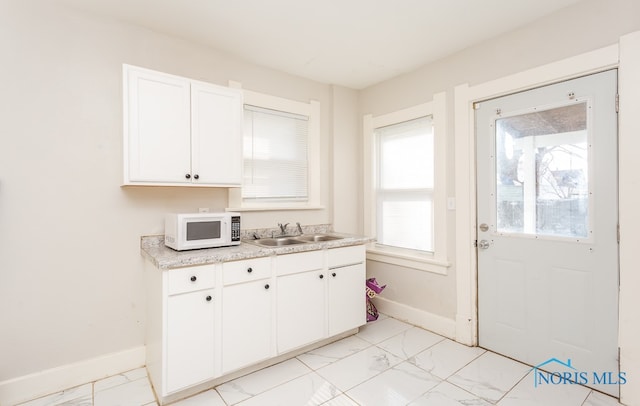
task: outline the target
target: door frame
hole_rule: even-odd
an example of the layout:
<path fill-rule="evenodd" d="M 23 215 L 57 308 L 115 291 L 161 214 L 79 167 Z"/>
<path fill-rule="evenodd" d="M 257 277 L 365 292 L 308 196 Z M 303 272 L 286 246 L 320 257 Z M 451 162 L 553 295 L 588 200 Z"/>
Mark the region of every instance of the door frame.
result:
<path fill-rule="evenodd" d="M 638 316 L 635 310 L 639 302 L 630 285 L 640 280 L 634 273 L 640 254 L 636 253 L 640 238 L 634 235 L 640 224 L 640 217 L 633 208 L 640 202 L 640 195 L 629 186 L 640 177 L 634 173 L 638 168 L 631 147 L 640 146 L 640 142 L 633 139 L 640 126 L 632 118 L 640 108 L 640 98 L 635 93 L 640 87 L 640 31 L 621 36 L 619 43 L 556 62 L 477 85 L 462 84 L 454 87 L 455 148 L 456 244 L 455 252 L 456 272 L 456 341 L 473 346 L 478 345 L 477 262 L 475 245 L 477 217 L 476 212 L 476 143 L 474 103 L 481 101 L 570 79 L 615 68 L 620 69 L 618 86 L 621 97 L 618 135 L 619 139 L 619 203 L 621 230 L 619 253 L 620 261 L 619 328 L 620 370 L 640 377 L 640 345 L 636 342 L 640 336 L 640 330 L 633 325 Z M 640 389 L 634 389 L 635 384 L 620 387 L 620 401 L 632 403 L 640 402 Z M 627 110 L 629 115 L 623 116 Z"/>

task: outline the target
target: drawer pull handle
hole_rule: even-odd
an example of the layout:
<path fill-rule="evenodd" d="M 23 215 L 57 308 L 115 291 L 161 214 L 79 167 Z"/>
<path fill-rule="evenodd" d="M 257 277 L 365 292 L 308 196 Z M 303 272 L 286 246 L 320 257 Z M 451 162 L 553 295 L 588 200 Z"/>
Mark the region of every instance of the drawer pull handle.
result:
<path fill-rule="evenodd" d="M 212 296 L 208 295 L 206 298 L 206 301 L 210 302 L 212 300 Z"/>
<path fill-rule="evenodd" d="M 324 277 L 323 273 L 322 275 L 321 273 L 319 276 L 320 279 L 323 279 Z"/>
<path fill-rule="evenodd" d="M 247 270 L 248 273 L 252 273 L 253 270 L 250 266 Z"/>
<path fill-rule="evenodd" d="M 190 179 L 191 178 L 191 174 L 187 173 L 185 176 L 186 179 Z"/>
<path fill-rule="evenodd" d="M 267 284 L 263 287 L 267 290 L 271 287 L 269 286 L 271 285 Z"/>
<path fill-rule="evenodd" d="M 332 273 L 332 277 L 336 277 L 336 273 L 334 273 L 336 272 Z"/>
<path fill-rule="evenodd" d="M 193 283 L 194 282 L 197 280 L 197 277 L 195 276 L 191 276 L 190 279 Z"/>

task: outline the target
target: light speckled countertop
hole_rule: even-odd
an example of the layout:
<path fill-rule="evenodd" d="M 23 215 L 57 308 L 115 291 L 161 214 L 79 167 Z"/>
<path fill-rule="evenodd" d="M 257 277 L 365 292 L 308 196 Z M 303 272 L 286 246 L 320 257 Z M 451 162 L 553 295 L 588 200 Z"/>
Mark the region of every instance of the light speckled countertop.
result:
<path fill-rule="evenodd" d="M 160 235 L 141 237 L 141 254 L 160 270 L 166 270 L 190 266 L 202 265 L 276 255 L 289 254 L 293 253 L 364 244 L 373 241 L 373 238 L 350 234 L 331 232 L 329 233 L 343 238 L 335 240 L 322 242 L 307 243 L 276 247 L 262 247 L 244 241 L 237 246 L 181 251 L 177 251 L 164 246 L 164 236 Z"/>

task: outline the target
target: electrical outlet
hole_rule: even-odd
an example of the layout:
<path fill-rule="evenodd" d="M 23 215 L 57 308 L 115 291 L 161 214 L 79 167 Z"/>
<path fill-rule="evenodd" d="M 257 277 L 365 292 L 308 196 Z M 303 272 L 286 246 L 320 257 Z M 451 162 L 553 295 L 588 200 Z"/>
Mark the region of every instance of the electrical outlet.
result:
<path fill-rule="evenodd" d="M 199 208 L 199 213 L 207 213 L 209 212 L 209 208 Z"/>

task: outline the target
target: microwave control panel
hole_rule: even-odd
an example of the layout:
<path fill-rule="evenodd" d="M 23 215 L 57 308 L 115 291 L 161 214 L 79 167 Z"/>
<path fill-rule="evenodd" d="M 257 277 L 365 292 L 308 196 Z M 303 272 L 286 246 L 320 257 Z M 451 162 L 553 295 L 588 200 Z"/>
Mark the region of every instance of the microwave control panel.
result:
<path fill-rule="evenodd" d="M 240 229 L 241 227 L 240 216 L 232 216 L 231 219 L 231 241 L 240 241 Z"/>

